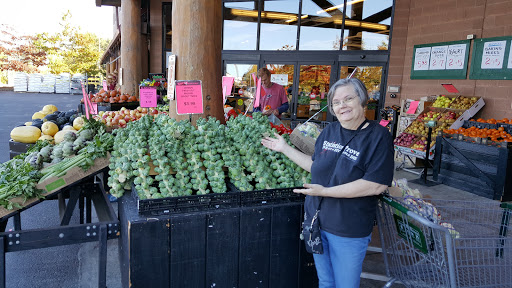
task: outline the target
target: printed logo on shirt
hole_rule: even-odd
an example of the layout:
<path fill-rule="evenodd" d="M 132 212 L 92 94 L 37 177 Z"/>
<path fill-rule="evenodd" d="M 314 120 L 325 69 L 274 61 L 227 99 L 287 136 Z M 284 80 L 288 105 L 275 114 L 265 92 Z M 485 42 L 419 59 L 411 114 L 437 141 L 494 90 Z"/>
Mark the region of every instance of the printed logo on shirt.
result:
<path fill-rule="evenodd" d="M 323 144 L 322 149 L 325 151 L 331 151 L 337 153 L 339 153 L 344 147 L 343 145 L 338 143 L 326 141 L 324 141 Z M 355 161 L 359 158 L 360 152 L 350 148 L 350 146 L 346 146 L 348 147 L 343 151 L 343 155 L 350 159 L 351 160 Z"/>

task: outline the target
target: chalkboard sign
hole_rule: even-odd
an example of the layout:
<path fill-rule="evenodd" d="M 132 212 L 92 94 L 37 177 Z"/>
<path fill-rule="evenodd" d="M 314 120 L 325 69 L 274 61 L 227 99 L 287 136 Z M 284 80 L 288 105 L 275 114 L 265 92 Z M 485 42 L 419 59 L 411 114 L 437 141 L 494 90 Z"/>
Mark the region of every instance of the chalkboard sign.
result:
<path fill-rule="evenodd" d="M 469 56 L 470 40 L 461 40 L 459 41 L 444 42 L 416 45 L 414 46 L 413 55 L 413 59 L 410 79 L 466 79 L 467 71 L 467 67 Z"/>
<path fill-rule="evenodd" d="M 511 48 L 512 42 L 512 36 L 503 36 L 505 37 L 484 38 L 475 40 L 474 44 L 471 68 L 469 78 L 472 79 L 501 80 L 512 80 L 512 52 Z"/>

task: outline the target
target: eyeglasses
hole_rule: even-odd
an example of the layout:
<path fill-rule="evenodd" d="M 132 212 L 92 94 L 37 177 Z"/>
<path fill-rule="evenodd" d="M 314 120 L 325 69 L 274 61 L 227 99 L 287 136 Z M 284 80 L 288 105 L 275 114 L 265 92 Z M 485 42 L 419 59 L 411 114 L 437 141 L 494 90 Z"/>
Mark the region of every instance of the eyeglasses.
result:
<path fill-rule="evenodd" d="M 340 106 L 343 102 L 346 105 L 348 105 L 354 102 L 357 97 L 355 96 L 349 96 L 338 102 L 337 101 L 332 103 L 332 106 L 335 107 Z"/>

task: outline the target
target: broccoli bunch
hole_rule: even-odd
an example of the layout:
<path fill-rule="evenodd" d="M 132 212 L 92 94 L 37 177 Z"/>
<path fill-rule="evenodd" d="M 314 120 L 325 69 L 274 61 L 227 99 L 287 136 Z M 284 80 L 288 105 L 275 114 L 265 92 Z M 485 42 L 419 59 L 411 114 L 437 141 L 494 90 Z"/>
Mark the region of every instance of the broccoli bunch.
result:
<path fill-rule="evenodd" d="M 224 163 L 222 157 L 225 147 L 225 126 L 220 124 L 220 121 L 210 116 L 208 120 L 201 118 L 196 121 L 197 129 L 194 133 L 196 137 L 197 148 L 200 153 L 203 160 L 203 164 L 206 169 L 206 174 L 211 188 L 214 193 L 225 193 L 227 190 L 225 179 L 225 174 L 223 169 Z"/>
<path fill-rule="evenodd" d="M 149 149 L 152 161 L 155 166 L 155 172 L 159 174 L 155 175 L 155 180 L 158 181 L 159 191 L 162 197 L 175 197 L 176 195 L 175 179 L 171 171 L 171 166 L 170 164 L 171 160 L 166 152 L 167 139 L 164 133 L 162 132 L 161 127 L 166 124 L 167 116 L 161 114 L 156 117 L 155 121 L 149 131 Z"/>
<path fill-rule="evenodd" d="M 151 159 L 148 153 L 148 141 L 149 131 L 152 125 L 153 117 L 146 115 L 137 121 L 132 123 L 136 123 L 132 129 L 130 129 L 129 140 L 132 144 L 132 153 L 128 154 L 130 158 L 133 170 L 133 174 L 135 177 L 133 182 L 138 193 L 141 199 L 154 198 L 160 198 L 162 197 L 157 188 L 152 186 L 154 178 L 150 176 L 150 166 L 149 164 Z"/>
<path fill-rule="evenodd" d="M 131 159 L 129 155 L 135 152 L 132 148 L 132 139 L 129 139 L 130 132 L 135 126 L 134 124 L 130 124 L 124 129 L 119 129 L 112 131 L 115 137 L 114 140 L 113 150 L 111 154 L 109 170 L 108 186 L 111 187 L 110 192 L 113 196 L 119 197 L 123 195 L 125 191 L 130 189 L 133 182 L 133 177 L 134 177 Z"/>
<path fill-rule="evenodd" d="M 193 126 L 187 121 L 176 121 L 176 119 L 170 118 L 164 115 L 163 115 L 161 120 L 157 118 L 157 122 L 162 121 L 161 132 L 167 137 L 167 142 L 165 149 L 171 169 L 176 172 L 174 182 L 176 196 L 183 196 L 192 195 L 193 192 L 192 187 L 191 178 L 188 172 L 189 164 L 186 160 L 183 142 L 187 135 L 193 130 Z M 166 122 L 162 119 L 167 118 Z"/>

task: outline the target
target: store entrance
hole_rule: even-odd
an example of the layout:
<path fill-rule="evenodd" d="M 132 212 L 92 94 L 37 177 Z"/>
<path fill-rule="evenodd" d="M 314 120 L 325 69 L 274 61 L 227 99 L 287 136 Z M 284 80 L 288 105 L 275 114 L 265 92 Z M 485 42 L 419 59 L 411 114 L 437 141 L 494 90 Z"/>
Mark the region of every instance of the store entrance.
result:
<path fill-rule="evenodd" d="M 335 79 L 332 74 L 333 70 L 333 63 L 325 62 L 312 62 L 308 63 L 304 62 L 274 63 L 264 61 L 264 66 L 271 71 L 273 78 L 277 81 L 273 81 L 285 87 L 290 105 L 289 110 L 282 114 L 282 119 L 303 122 L 314 116 L 311 121 L 327 121 L 328 117 L 327 109 L 323 109 L 327 104 L 327 94 L 329 90 L 331 79 Z"/>
<path fill-rule="evenodd" d="M 353 65 L 344 65 L 343 62 L 340 66 L 338 79 L 342 79 L 347 77 L 354 72 L 352 77 L 360 79 L 364 84 L 367 89 L 369 98 L 368 104 L 366 110 L 366 118 L 370 120 L 375 120 L 379 118 L 378 112 L 384 106 L 384 88 L 382 84 L 384 80 L 384 65 L 375 66 Z"/>

